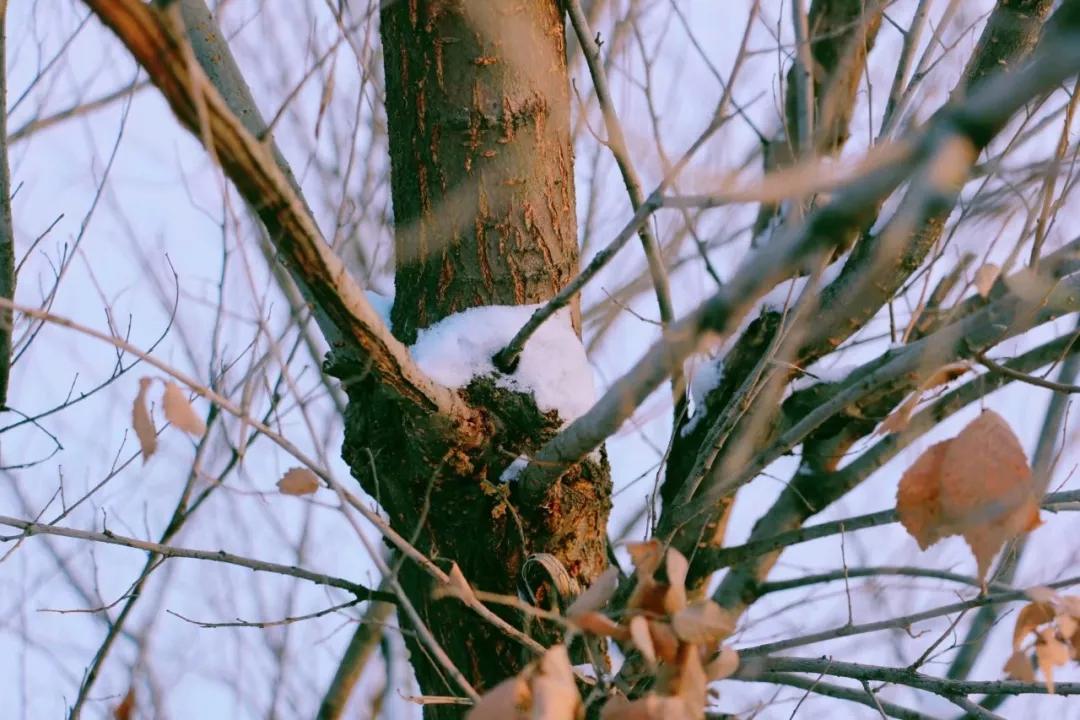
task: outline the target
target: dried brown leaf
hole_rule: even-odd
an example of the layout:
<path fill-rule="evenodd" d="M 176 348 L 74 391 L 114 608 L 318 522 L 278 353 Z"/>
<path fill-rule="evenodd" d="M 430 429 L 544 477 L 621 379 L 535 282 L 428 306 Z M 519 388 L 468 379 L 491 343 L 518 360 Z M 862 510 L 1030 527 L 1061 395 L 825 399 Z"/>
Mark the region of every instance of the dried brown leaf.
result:
<path fill-rule="evenodd" d="M 1053 620 L 1055 615 L 1053 607 L 1049 603 L 1036 602 L 1024 606 L 1018 613 L 1014 627 L 1013 640 L 1013 650 L 1018 650 L 1023 642 L 1024 638 L 1038 627 Z"/>
<path fill-rule="evenodd" d="M 655 652 L 658 658 L 666 663 L 673 663 L 677 658 L 680 644 L 678 638 L 668 623 L 655 621 L 649 621 L 649 630 Z"/>
<path fill-rule="evenodd" d="M 729 677 L 737 671 L 740 663 L 739 655 L 735 649 L 726 645 L 721 645 L 719 652 L 705 667 L 706 675 L 711 682 Z"/>
<path fill-rule="evenodd" d="M 914 393 L 883 420 L 876 431 L 880 434 L 885 434 L 901 432 L 907 428 L 910 422 L 911 417 L 922 396 L 921 392 Z"/>
<path fill-rule="evenodd" d="M 582 613 L 578 613 L 569 618 L 571 623 L 585 632 L 604 637 L 613 637 L 620 640 L 625 640 L 628 636 L 628 629 L 598 611 L 590 611 Z"/>
<path fill-rule="evenodd" d="M 901 523 L 908 532 L 918 543 L 921 549 L 925 550 L 946 535 L 941 532 L 940 499 L 940 487 L 941 467 L 951 440 L 947 440 L 929 447 L 903 475 L 898 488 L 896 508 Z"/>
<path fill-rule="evenodd" d="M 581 699 L 577 689 L 572 669 L 565 645 L 555 645 L 548 649 L 538 662 L 536 671 L 532 676 L 530 684 L 532 696 L 531 720 L 575 720 L 581 705 Z"/>
<path fill-rule="evenodd" d="M 1061 637 L 1070 640 L 1075 637 L 1080 629 L 1080 621 L 1069 615 L 1065 614 L 1060 614 L 1055 617 L 1055 624 Z"/>
<path fill-rule="evenodd" d="M 985 578 L 992 560 L 1004 543 L 1039 526 L 1038 500 L 1024 451 L 1008 424 L 996 412 L 986 410 L 956 437 L 930 447 L 902 477 L 897 497 L 897 510 L 902 524 L 924 550 L 943 537 L 959 534 L 964 537 L 976 557 L 980 579 Z"/>
<path fill-rule="evenodd" d="M 132 408 L 132 423 L 133 429 L 139 442 L 144 465 L 157 449 L 157 437 L 155 427 L 147 405 L 146 395 L 152 382 L 152 378 L 144 377 L 139 379 L 139 389 Z"/>
<path fill-rule="evenodd" d="M 1035 649 L 1036 658 L 1040 669 L 1044 677 L 1047 690 L 1051 694 L 1055 693 L 1053 677 L 1054 668 L 1066 664 L 1070 658 L 1069 647 L 1057 639 L 1053 628 L 1047 628 L 1039 632 L 1039 639 L 1036 644 Z"/>
<path fill-rule="evenodd" d="M 466 716 L 466 720 L 529 720 L 528 712 L 532 705 L 532 696 L 527 682 L 520 674 L 507 679 L 495 686 L 481 697 L 479 702 L 470 709 Z"/>
<path fill-rule="evenodd" d="M 633 643 L 644 659 L 650 667 L 655 667 L 657 660 L 656 650 L 653 643 L 651 634 L 649 630 L 649 623 L 646 617 L 642 615 L 635 615 L 630 621 L 628 625 L 630 636 Z"/>
<path fill-rule="evenodd" d="M 612 696 L 605 704 L 601 711 L 601 720 L 699 720 L 691 714 L 681 698 L 665 696 L 650 693 L 631 702 L 620 694 Z"/>
<path fill-rule="evenodd" d="M 1010 678 L 1029 683 L 1035 681 L 1035 672 L 1028 655 L 1018 650 L 1012 653 L 1004 666 L 1004 670 Z"/>
<path fill-rule="evenodd" d="M 986 263 L 976 270 L 974 278 L 974 284 L 976 289 L 980 296 L 984 298 L 988 297 L 1001 271 L 1000 267 L 993 263 Z"/>
<path fill-rule="evenodd" d="M 452 562 L 451 567 L 448 573 L 448 583 L 455 595 L 467 601 L 472 601 L 476 599 L 472 589 L 456 562 Z"/>
<path fill-rule="evenodd" d="M 705 600 L 693 603 L 672 616 L 672 626 L 677 636 L 685 642 L 700 644 L 712 644 L 729 636 L 734 632 L 735 622 L 731 614 L 722 608 L 715 601 Z"/>
<path fill-rule="evenodd" d="M 663 557 L 663 545 L 657 540 L 653 539 L 648 541 L 627 543 L 626 547 L 639 578 L 652 578 L 659 567 Z"/>
<path fill-rule="evenodd" d="M 303 467 L 296 467 L 289 470 L 279 479 L 277 486 L 280 492 L 284 494 L 298 496 L 311 494 L 317 491 L 320 486 L 320 480 L 310 469 Z"/>
<path fill-rule="evenodd" d="M 708 680 L 697 648 L 693 646 L 684 644 L 681 648 L 678 664 L 678 673 L 669 686 L 670 694 L 675 695 L 682 699 L 690 716 L 703 719 L 707 695 L 707 688 Z"/>
<path fill-rule="evenodd" d="M 173 382 L 167 381 L 165 387 L 162 404 L 166 419 L 174 426 L 196 437 L 200 437 L 205 434 L 206 428 L 204 422 L 195 412 L 182 389 Z"/>
<path fill-rule="evenodd" d="M 572 619 L 577 615 L 599 610 L 608 603 L 618 587 L 619 577 L 619 569 L 612 565 L 599 575 L 589 588 L 576 597 L 565 613 L 568 618 Z"/>
<path fill-rule="evenodd" d="M 949 382 L 961 376 L 970 370 L 972 366 L 967 362 L 959 361 L 946 364 L 938 368 L 932 373 L 920 384 L 919 389 L 924 392 Z"/>
<path fill-rule="evenodd" d="M 665 583 L 660 583 L 649 577 L 640 577 L 627 604 L 627 609 L 634 610 L 641 610 L 650 614 L 660 615 L 665 614 L 665 604 L 667 600 L 669 589 L 669 585 Z"/>
<path fill-rule="evenodd" d="M 669 548 L 666 553 L 666 569 L 669 585 L 664 601 L 664 609 L 669 615 L 681 610 L 686 607 L 687 599 L 685 584 L 689 566 L 686 558 L 681 552 L 674 548 Z"/>
<path fill-rule="evenodd" d="M 134 718 L 135 704 L 136 703 L 134 690 L 131 686 L 121 701 L 113 710 L 113 716 L 114 720 L 131 720 Z"/>

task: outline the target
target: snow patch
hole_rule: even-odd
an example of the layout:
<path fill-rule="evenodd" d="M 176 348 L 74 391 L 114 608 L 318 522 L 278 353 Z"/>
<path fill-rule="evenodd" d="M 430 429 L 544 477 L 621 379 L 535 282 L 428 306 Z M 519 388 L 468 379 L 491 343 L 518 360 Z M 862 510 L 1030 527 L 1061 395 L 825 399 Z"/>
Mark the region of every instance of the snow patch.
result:
<path fill-rule="evenodd" d="M 500 475 L 499 480 L 501 483 L 508 484 L 516 480 L 519 475 L 525 470 L 528 465 L 528 459 L 523 456 L 518 456 Z"/>
<path fill-rule="evenodd" d="M 704 354 L 692 356 L 684 365 L 684 376 L 689 379 L 688 389 L 689 395 L 689 418 L 680 431 L 681 436 L 685 436 L 693 431 L 704 415 L 704 406 L 707 395 L 721 383 L 724 375 L 724 364 L 723 357 L 715 357 Z"/>
<path fill-rule="evenodd" d="M 752 322 L 768 311 L 781 311 L 792 308 L 805 290 L 809 276 L 801 276 L 781 282 L 757 301 L 749 312 L 742 317 L 737 328 L 725 338 L 714 354 L 694 356 L 684 364 L 684 376 L 689 378 L 689 419 L 679 433 L 684 436 L 692 432 L 703 416 L 704 402 L 706 395 L 721 383 L 724 372 L 724 359 Z M 817 286 L 820 290 L 834 281 L 842 270 L 850 253 L 844 253 L 824 269 Z M 786 390 L 785 399 L 793 391 L 790 386 Z M 810 377 L 808 385 L 817 381 Z"/>
<path fill-rule="evenodd" d="M 387 327 L 392 329 L 392 324 L 390 319 L 391 311 L 394 301 L 394 296 L 382 294 L 371 290 L 363 292 L 377 314 Z"/>
<path fill-rule="evenodd" d="M 594 403 L 596 398 L 592 371 L 582 343 L 572 328 L 569 307 L 558 311 L 535 332 L 526 344 L 516 371 L 509 375 L 498 372 L 492 364 L 492 356 L 505 345 L 541 305 L 489 306 L 472 308 L 450 316 L 430 327 L 420 331 L 411 352 L 415 362 L 428 375 L 441 384 L 453 388 L 465 387 L 475 377 L 492 375 L 500 387 L 519 392 L 531 393 L 541 411 L 556 410 L 565 424 L 583 415 Z"/>

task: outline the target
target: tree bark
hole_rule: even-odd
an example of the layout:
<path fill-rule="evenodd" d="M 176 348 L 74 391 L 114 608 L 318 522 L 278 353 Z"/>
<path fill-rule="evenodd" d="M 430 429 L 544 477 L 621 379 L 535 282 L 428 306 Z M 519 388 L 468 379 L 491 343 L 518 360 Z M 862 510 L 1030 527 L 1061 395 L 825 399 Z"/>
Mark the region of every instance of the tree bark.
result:
<path fill-rule="evenodd" d="M 455 312 L 477 305 L 538 303 L 552 297 L 577 269 L 577 241 L 563 14 L 555 0 L 522 3 L 515 7 L 483 1 L 412 0 L 385 4 L 382 14 L 381 34 L 384 48 L 393 205 L 396 225 L 396 301 L 393 313 L 394 332 L 406 343 L 414 342 L 417 331 Z"/>
<path fill-rule="evenodd" d="M 569 94 L 563 14 L 556 0 L 507 5 L 482 1 L 415 0 L 385 4 L 380 19 L 385 62 L 396 251 L 396 294 L 392 317 L 394 334 L 405 343 L 414 343 L 418 332 L 449 315 L 476 306 L 539 303 L 555 295 L 578 270 Z M 474 380 L 462 394 L 485 418 L 480 447 L 462 447 L 433 428 L 430 417 L 400 402 L 353 372 L 343 454 L 364 487 L 383 506 L 395 528 L 441 565 L 456 562 L 475 588 L 516 596 L 524 581 L 540 604 L 551 605 L 589 583 L 606 567 L 606 521 L 610 503 L 610 477 L 606 462 L 588 461 L 570 471 L 535 506 L 512 507 L 500 475 L 517 455 L 531 455 L 560 428 L 557 414 L 540 412 L 531 397 L 502 390 L 489 378 Z M 435 599 L 430 578 L 423 570 L 407 563 L 401 567 L 401 583 L 443 648 L 478 691 L 493 687 L 532 659 L 520 645 L 479 619 L 456 599 Z M 422 692 L 432 695 L 456 694 L 457 690 L 408 632 L 405 637 Z M 565 571 L 561 588 L 548 577 L 523 579 L 527 559 L 541 553 Z M 425 717 L 459 717 L 463 709 L 451 706 L 428 706 Z M 530 629 L 543 642 L 557 641 L 551 627 Z M 526 624 L 516 613 L 500 611 L 511 623 Z"/>

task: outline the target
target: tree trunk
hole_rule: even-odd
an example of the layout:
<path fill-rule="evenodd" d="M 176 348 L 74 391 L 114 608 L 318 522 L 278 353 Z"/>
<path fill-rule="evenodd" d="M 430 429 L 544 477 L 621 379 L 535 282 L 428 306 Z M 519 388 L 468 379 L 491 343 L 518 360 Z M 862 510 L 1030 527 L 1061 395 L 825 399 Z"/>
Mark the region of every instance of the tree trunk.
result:
<path fill-rule="evenodd" d="M 418 331 L 455 312 L 481 305 L 538 303 L 550 298 L 577 272 L 578 259 L 563 15 L 556 0 L 514 4 L 468 1 L 412 0 L 385 4 L 382 13 L 397 259 L 393 331 L 405 343 L 414 343 Z M 566 570 L 570 588 L 586 586 L 605 568 L 606 521 L 611 499 L 608 463 L 590 461 L 566 474 L 536 507 L 511 507 L 500 474 L 517 455 L 530 455 L 560 427 L 556 412 L 540 412 L 531 397 L 501 389 L 489 378 L 474 380 L 462 393 L 483 419 L 475 448 L 455 444 L 433 419 L 385 394 L 358 368 L 334 367 L 351 395 L 343 455 L 364 487 L 382 505 L 394 527 L 444 568 L 455 561 L 475 588 L 515 596 L 528 557 L 548 553 Z M 408 562 L 400 570 L 403 586 L 444 650 L 480 692 L 512 674 L 531 659 L 526 650 L 453 599 L 434 599 L 430 575 Z M 461 694 L 410 632 L 405 637 L 422 692 L 432 695 Z M 552 583 L 538 581 L 528 585 L 542 604 L 555 602 Z M 428 706 L 426 717 L 458 717 L 463 710 L 448 706 Z M 533 627 L 536 636 L 551 642 L 552 628 Z M 509 621 L 522 626 L 522 617 L 499 609 Z"/>

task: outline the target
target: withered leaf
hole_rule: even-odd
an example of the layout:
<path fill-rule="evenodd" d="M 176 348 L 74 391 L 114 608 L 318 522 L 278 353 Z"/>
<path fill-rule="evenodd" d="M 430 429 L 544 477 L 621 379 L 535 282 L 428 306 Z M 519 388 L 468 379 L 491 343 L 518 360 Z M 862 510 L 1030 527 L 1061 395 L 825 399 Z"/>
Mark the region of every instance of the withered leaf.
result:
<path fill-rule="evenodd" d="M 607 604 L 617 589 L 619 578 L 619 571 L 617 567 L 611 566 L 598 576 L 590 586 L 576 598 L 566 610 L 566 616 L 572 619 L 578 615 L 599 610 Z"/>
<path fill-rule="evenodd" d="M 1046 602 L 1032 602 L 1027 604 L 1016 615 L 1016 623 L 1013 627 L 1013 650 L 1019 650 L 1029 632 L 1040 625 L 1048 623 L 1054 619 L 1054 609 Z"/>
<path fill-rule="evenodd" d="M 620 694 L 616 694 L 607 701 L 601 711 L 601 720 L 699 720 L 696 716 L 691 715 L 684 701 L 680 697 L 661 696 L 654 693 L 650 693 L 634 701 L 630 701 Z"/>
<path fill-rule="evenodd" d="M 538 660 L 537 667 L 530 680 L 530 687 L 532 695 L 532 720 L 572 720 L 576 718 L 581 701 L 576 685 L 573 672 L 565 645 L 554 645 Z"/>
<path fill-rule="evenodd" d="M 657 657 L 651 634 L 649 628 L 649 622 L 645 616 L 641 615 L 636 615 L 630 619 L 628 626 L 631 639 L 634 645 L 641 654 L 650 667 L 654 667 L 657 661 Z"/>
<path fill-rule="evenodd" d="M 897 497 L 897 511 L 902 524 L 924 549 L 944 537 L 962 534 L 975 555 L 980 579 L 985 577 L 993 558 L 1006 542 L 1039 525 L 1038 502 L 1024 451 L 1008 424 L 996 412 L 986 410 L 955 438 L 934 445 L 923 454 L 902 477 Z"/>
<path fill-rule="evenodd" d="M 628 543 L 626 546 L 639 578 L 646 577 L 651 579 L 659 567 L 663 556 L 663 545 L 657 540 L 653 539 L 648 541 Z"/>
<path fill-rule="evenodd" d="M 204 422 L 195 412 L 181 388 L 173 382 L 167 381 L 165 387 L 162 404 L 166 419 L 177 428 L 182 430 L 193 436 L 200 437 L 205 434 L 206 428 Z"/>
<path fill-rule="evenodd" d="M 146 395 L 152 382 L 152 378 L 144 377 L 139 379 L 139 389 L 132 408 L 132 423 L 133 429 L 139 442 L 144 465 L 157 449 L 157 437 L 155 427 L 147 405 Z"/>
<path fill-rule="evenodd" d="M 1053 628 L 1047 628 L 1039 632 L 1039 639 L 1036 644 L 1035 649 L 1036 658 L 1040 669 L 1044 677 L 1047 690 L 1051 694 L 1055 693 L 1053 677 L 1054 668 L 1066 664 L 1069 660 L 1069 647 L 1057 639 Z"/>
<path fill-rule="evenodd" d="M 1055 613 L 1053 607 L 1047 603 L 1037 602 L 1028 604 L 1019 612 L 1014 626 L 1013 641 L 1014 651 L 1019 649 L 1025 637 L 1039 626 L 1049 622 L 1054 619 Z"/>
<path fill-rule="evenodd" d="M 303 467 L 295 467 L 287 471 L 277 483 L 277 487 L 281 493 L 289 495 L 307 495 L 316 492 L 320 486 L 319 478 L 310 469 Z"/>
<path fill-rule="evenodd" d="M 569 620 L 575 626 L 585 632 L 604 637 L 613 637 L 623 641 L 628 635 L 628 629 L 598 611 L 575 613 Z"/>
<path fill-rule="evenodd" d="M 1035 673 L 1029 657 L 1024 653 L 1020 651 L 1014 651 L 1010 656 L 1005 665 L 1004 670 L 1007 674 L 1011 678 L 1025 682 L 1035 682 Z"/>
<path fill-rule="evenodd" d="M 669 584 L 664 600 L 664 608 L 667 613 L 672 614 L 686 607 L 687 599 L 685 584 L 689 566 L 686 558 L 681 552 L 674 548 L 669 548 L 666 553 L 666 568 Z"/>
<path fill-rule="evenodd" d="M 671 663 L 675 661 L 678 655 L 680 643 L 678 638 L 668 623 L 655 621 L 649 621 L 649 630 L 655 652 L 657 657 L 667 663 Z"/>
<path fill-rule="evenodd" d="M 706 675 L 711 682 L 729 677 L 737 671 L 740 661 L 737 651 L 732 647 L 725 645 L 721 645 L 719 654 L 708 663 L 705 668 Z"/>
<path fill-rule="evenodd" d="M 984 298 L 988 297 L 1001 271 L 1000 267 L 993 263 L 986 263 L 976 270 L 974 278 L 974 284 L 976 289 L 980 296 Z"/>
<path fill-rule="evenodd" d="M 903 475 L 898 488 L 896 508 L 901 523 L 924 551 L 946 535 L 941 532 L 940 501 L 940 487 L 941 467 L 951 440 L 947 440 L 936 444 L 927 449 Z"/>
<path fill-rule="evenodd" d="M 480 699 L 469 711 L 466 716 L 467 720 L 527 720 L 532 701 L 531 693 L 527 681 L 520 675 L 516 675 L 503 681 L 484 694 Z"/>
<path fill-rule="evenodd" d="M 731 615 L 714 601 L 705 600 L 693 603 L 672 616 L 672 627 L 679 638 L 688 643 L 711 644 L 729 636 L 734 632 L 735 623 Z"/>

